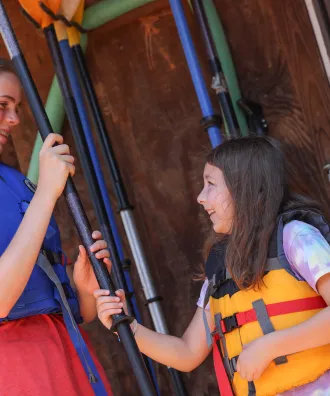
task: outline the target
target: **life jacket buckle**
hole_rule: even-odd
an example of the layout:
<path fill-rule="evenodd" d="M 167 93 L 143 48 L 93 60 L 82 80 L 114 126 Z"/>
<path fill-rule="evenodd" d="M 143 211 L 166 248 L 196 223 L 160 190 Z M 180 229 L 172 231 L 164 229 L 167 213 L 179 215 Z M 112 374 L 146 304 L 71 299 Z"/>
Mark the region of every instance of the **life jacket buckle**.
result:
<path fill-rule="evenodd" d="M 62 255 L 61 253 L 57 253 L 47 249 L 43 248 L 41 250 L 41 254 L 43 254 L 48 260 L 52 265 L 60 263 L 62 263 Z"/>
<path fill-rule="evenodd" d="M 222 319 L 223 326 L 223 331 L 224 333 L 228 333 L 240 327 L 242 327 L 238 324 L 236 314 L 233 315 Z"/>

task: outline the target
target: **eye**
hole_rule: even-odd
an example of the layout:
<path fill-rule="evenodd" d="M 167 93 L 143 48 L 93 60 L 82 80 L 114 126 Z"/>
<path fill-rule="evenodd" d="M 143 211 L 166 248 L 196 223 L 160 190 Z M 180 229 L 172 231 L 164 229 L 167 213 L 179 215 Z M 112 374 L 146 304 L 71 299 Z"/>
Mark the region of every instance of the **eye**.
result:
<path fill-rule="evenodd" d="M 214 186 L 215 184 L 212 182 L 208 180 L 208 182 L 207 180 L 208 185 Z"/>
<path fill-rule="evenodd" d="M 4 109 L 7 108 L 8 104 L 7 102 L 0 102 L 1 109 L 2 108 Z"/>

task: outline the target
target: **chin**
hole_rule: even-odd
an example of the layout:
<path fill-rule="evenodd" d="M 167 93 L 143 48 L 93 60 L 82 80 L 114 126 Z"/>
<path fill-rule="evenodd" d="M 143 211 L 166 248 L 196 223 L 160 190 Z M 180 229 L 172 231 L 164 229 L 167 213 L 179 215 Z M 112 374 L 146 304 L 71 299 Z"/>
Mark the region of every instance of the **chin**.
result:
<path fill-rule="evenodd" d="M 216 226 L 218 225 L 213 224 L 213 228 L 214 232 L 218 234 L 222 234 L 223 232 L 224 231 L 220 228 L 222 227 Z"/>
<path fill-rule="evenodd" d="M 213 225 L 213 229 L 215 233 L 220 234 L 226 235 L 231 233 L 229 229 L 225 227 L 222 227 L 218 225 Z"/>

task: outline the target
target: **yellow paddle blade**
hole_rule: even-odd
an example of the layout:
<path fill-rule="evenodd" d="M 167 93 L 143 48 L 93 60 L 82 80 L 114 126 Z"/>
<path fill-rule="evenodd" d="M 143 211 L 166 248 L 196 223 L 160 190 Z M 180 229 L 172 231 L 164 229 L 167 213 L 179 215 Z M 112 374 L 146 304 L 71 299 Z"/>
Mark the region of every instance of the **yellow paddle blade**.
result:
<path fill-rule="evenodd" d="M 82 0 L 62 0 L 60 6 L 60 14 L 61 14 L 70 22 L 76 13 L 78 8 L 79 8 L 81 1 Z"/>
<path fill-rule="evenodd" d="M 30 17 L 32 19 L 39 25 L 43 28 L 45 28 L 54 22 L 52 19 L 40 6 L 41 0 L 19 0 L 20 5 L 24 10 Z M 43 0 L 42 3 L 47 7 L 54 13 L 58 13 L 59 11 L 61 0 Z"/>
<path fill-rule="evenodd" d="M 67 21 L 71 21 L 77 11 L 77 10 L 80 5 L 80 0 L 62 0 L 61 4 L 60 5 L 59 13 L 64 17 L 65 17 Z M 68 35 L 67 28 L 64 22 L 60 21 L 55 22 L 55 27 L 57 38 L 60 41 L 68 39 Z"/>
<path fill-rule="evenodd" d="M 80 42 L 80 33 L 75 27 L 71 27 L 67 29 L 67 30 L 69 41 L 70 46 L 78 45 Z M 81 0 L 78 8 L 72 19 L 72 20 L 80 25 L 82 24 L 83 16 L 84 12 L 85 0 Z"/>

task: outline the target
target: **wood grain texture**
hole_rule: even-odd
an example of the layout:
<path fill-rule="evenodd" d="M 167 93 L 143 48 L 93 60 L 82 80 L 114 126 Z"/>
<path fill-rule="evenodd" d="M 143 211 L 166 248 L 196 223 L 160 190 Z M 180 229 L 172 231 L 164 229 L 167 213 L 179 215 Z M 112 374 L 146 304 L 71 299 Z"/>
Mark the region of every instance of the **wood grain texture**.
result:
<path fill-rule="evenodd" d="M 248 98 L 258 101 L 262 104 L 270 127 L 270 135 L 278 138 L 286 144 L 288 155 L 292 162 L 291 167 L 293 178 L 292 186 L 295 190 L 309 194 L 321 201 L 328 214 L 329 184 L 322 167 L 330 161 L 329 122 L 330 118 L 329 99 L 330 91 L 311 24 L 303 1 L 297 0 L 280 1 L 272 0 L 261 1 L 255 0 L 232 1 L 227 0 L 223 1 L 215 0 L 217 7 L 223 21 L 232 52 L 243 94 Z"/>
<path fill-rule="evenodd" d="M 164 299 L 163 307 L 171 334 L 181 335 L 194 312 L 198 289 L 192 279 L 201 258 L 198 252 L 202 245 L 200 230 L 199 211 L 196 199 L 200 186 L 199 176 L 202 170 L 202 162 L 197 153 L 209 145 L 206 133 L 198 126 L 201 116 L 173 20 L 168 7 L 112 31 L 111 24 L 91 33 L 87 57 L 109 131 L 128 192 L 135 209 L 136 218 L 142 241 L 157 289 Z M 189 393 L 198 395 L 209 394 L 215 383 L 209 363 L 206 375 L 204 366 L 189 376 Z M 157 368 L 163 394 L 172 394 L 166 368 Z M 140 302 L 145 300 L 133 265 L 134 282 Z M 144 322 L 150 326 L 151 322 L 147 310 L 141 306 Z M 129 392 L 131 386 L 128 382 L 123 392 Z"/>
<path fill-rule="evenodd" d="M 202 261 L 201 253 L 203 238 L 200 229 L 203 222 L 196 200 L 201 184 L 203 157 L 199 152 L 210 149 L 207 135 L 199 125 L 201 115 L 172 16 L 163 1 L 157 7 L 145 6 L 145 17 L 139 9 L 135 18 L 124 16 L 115 26 L 108 24 L 90 33 L 87 57 L 92 76 L 127 189 L 133 205 L 137 223 L 158 292 L 164 298 L 163 305 L 165 317 L 171 334 L 182 335 L 196 308 L 195 303 L 201 285 L 192 280 Z M 116 395 L 138 395 L 137 386 L 122 348 L 108 331 L 96 321 L 85 327 L 91 337 L 101 361 L 109 377 Z M 42 99 L 45 101 L 53 74 L 49 54 L 43 37 L 19 14 L 17 5 L 8 2 L 8 10 Z M 22 122 L 14 135 L 14 143 L 22 170 L 26 172 L 35 137 L 36 129 L 29 108 L 24 104 Z M 211 359 L 192 374 L 184 375 L 190 395 L 210 395 L 216 391 Z M 70 258 L 75 258 L 77 251 L 78 239 L 62 197 L 56 209 L 56 216 L 60 225 L 64 248 Z M 77 170 L 74 180 L 88 216 L 94 228 L 98 226 L 78 159 Z M 132 277 L 144 323 L 150 327 L 152 325 L 134 263 Z M 155 365 L 162 394 L 169 395 L 173 393 L 166 367 Z M 77 155 L 70 131 L 65 123 L 64 132 L 65 140 L 72 148 L 72 154 Z M 130 249 L 125 241 L 126 256 L 131 258 Z M 109 193 L 113 201 L 113 194 L 109 188 Z M 123 235 L 123 228 L 117 218 Z"/>

